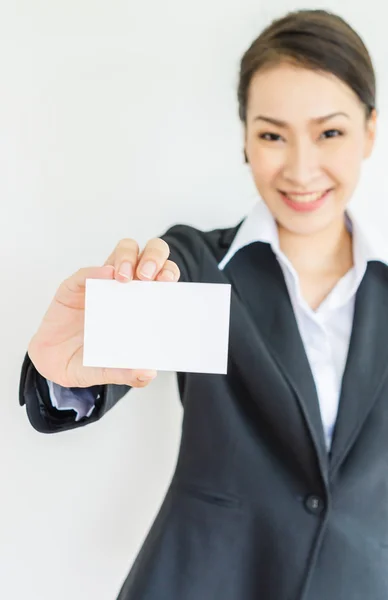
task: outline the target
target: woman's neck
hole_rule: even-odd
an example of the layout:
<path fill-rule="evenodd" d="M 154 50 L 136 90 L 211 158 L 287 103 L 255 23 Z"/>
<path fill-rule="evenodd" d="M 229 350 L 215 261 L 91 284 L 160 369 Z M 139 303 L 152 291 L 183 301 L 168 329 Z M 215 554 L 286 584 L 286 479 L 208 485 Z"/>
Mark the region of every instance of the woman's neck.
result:
<path fill-rule="evenodd" d="M 285 229 L 278 225 L 279 238 L 280 248 L 290 261 L 300 276 L 316 276 L 321 274 L 336 273 L 340 279 L 353 265 L 353 261 L 352 238 L 351 233 L 347 230 L 344 217 L 335 222 L 320 232 L 309 235 L 304 235 L 296 234 Z"/>

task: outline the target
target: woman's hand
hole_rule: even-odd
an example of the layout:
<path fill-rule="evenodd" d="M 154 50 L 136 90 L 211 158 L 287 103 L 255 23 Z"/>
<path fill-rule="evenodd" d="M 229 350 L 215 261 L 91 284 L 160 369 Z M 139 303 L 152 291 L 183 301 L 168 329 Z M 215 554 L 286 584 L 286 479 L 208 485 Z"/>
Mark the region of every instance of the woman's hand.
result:
<path fill-rule="evenodd" d="M 35 367 L 43 377 L 65 387 L 87 387 L 104 384 L 123 384 L 135 387 L 144 387 L 157 376 L 157 371 L 87 367 L 83 366 L 84 313 L 85 301 L 85 283 L 87 278 L 104 279 L 114 279 L 125 284 L 133 279 L 151 281 L 177 282 L 181 276 L 178 266 L 168 259 L 170 252 L 168 244 L 159 237 L 149 241 L 140 255 L 138 243 L 132 239 L 123 239 L 118 244 L 103 266 L 82 268 L 64 281 L 59 287 L 46 313 L 38 330 L 31 340 L 28 349 L 28 354 Z"/>

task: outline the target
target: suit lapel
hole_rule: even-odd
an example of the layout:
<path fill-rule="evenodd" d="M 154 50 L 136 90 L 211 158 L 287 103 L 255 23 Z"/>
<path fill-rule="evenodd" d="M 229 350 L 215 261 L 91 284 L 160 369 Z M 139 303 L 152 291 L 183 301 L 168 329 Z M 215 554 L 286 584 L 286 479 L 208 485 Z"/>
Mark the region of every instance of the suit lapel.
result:
<path fill-rule="evenodd" d="M 343 378 L 338 414 L 332 442 L 330 465 L 330 473 L 332 477 L 349 452 L 378 397 L 379 390 L 388 373 L 388 270 L 386 266 L 378 262 L 369 263 L 365 276 L 356 294 L 355 309 L 352 332 L 347 360 Z"/>
<path fill-rule="evenodd" d="M 253 335 L 252 330 L 258 333 L 275 362 L 291 393 L 290 397 L 273 399 L 269 390 L 268 400 L 271 404 L 267 407 L 278 427 L 283 429 L 284 437 L 292 448 L 289 452 L 299 451 L 299 461 L 308 461 L 307 457 L 316 456 L 323 476 L 326 480 L 328 460 L 317 393 L 313 377 L 298 328 L 281 268 L 269 245 L 264 243 L 256 242 L 240 250 L 225 267 L 225 275 L 232 284 L 232 300 L 239 314 L 247 316 L 246 338 Z M 254 380 L 255 374 L 251 372 L 243 375 L 245 380 Z M 240 332 L 233 332 L 233 322 L 231 322 L 231 336 L 242 336 Z M 316 463 L 314 458 L 312 467 L 316 470 Z M 297 399 L 293 403 L 292 396 Z"/>
<path fill-rule="evenodd" d="M 296 398 L 295 404 L 273 405 L 267 409 L 273 412 L 273 418 L 278 420 L 281 435 L 290 441 L 291 452 L 296 451 L 306 462 L 314 449 L 323 475 L 326 480 L 328 468 L 332 478 L 346 457 L 377 399 L 379 390 L 388 375 L 388 268 L 380 262 L 369 263 L 363 280 L 356 295 L 354 319 L 347 360 L 342 382 L 338 414 L 330 453 L 328 459 L 317 393 L 313 377 L 296 322 L 282 271 L 268 244 L 254 243 L 240 250 L 220 274 L 219 282 L 232 282 L 232 303 L 244 317 L 246 328 L 256 329 Z M 211 242 L 216 259 L 219 263 L 227 251 L 239 228 L 241 221 L 236 227 L 212 232 L 215 238 Z M 242 353 L 240 367 L 246 381 L 251 382 L 253 394 L 255 383 L 255 373 L 244 372 L 244 356 Z M 247 336 L 233 330 L 233 321 L 231 321 L 231 336 L 240 339 Z M 214 271 L 208 281 L 214 280 Z"/>

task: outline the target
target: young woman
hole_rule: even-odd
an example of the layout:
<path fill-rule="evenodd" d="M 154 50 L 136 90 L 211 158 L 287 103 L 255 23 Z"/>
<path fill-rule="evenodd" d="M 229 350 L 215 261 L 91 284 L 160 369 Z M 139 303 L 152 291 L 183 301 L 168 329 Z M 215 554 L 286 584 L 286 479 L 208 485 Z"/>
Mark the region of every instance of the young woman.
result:
<path fill-rule="evenodd" d="M 184 225 L 174 226 L 161 237 L 150 241 L 141 253 L 133 239 L 122 240 L 102 267 L 84 268 L 62 283 L 28 349 L 21 376 L 20 399 L 34 428 L 44 432 L 60 431 L 97 421 L 132 387 L 145 387 L 155 372 L 83 368 L 82 360 L 85 277 L 116 279 L 124 283 L 132 279 L 231 283 L 232 289 L 228 375 L 178 373 L 178 378 L 184 413 L 181 445 L 176 469 L 159 514 L 118 596 L 125 600 L 388 600 L 388 255 L 366 233 L 347 208 L 359 180 L 362 163 L 372 152 L 376 130 L 375 78 L 370 56 L 359 36 L 340 17 L 322 10 L 293 12 L 267 26 L 242 57 L 238 91 L 239 111 L 244 131 L 244 153 L 258 191 L 258 201 L 251 214 L 235 227 L 206 232 Z"/>

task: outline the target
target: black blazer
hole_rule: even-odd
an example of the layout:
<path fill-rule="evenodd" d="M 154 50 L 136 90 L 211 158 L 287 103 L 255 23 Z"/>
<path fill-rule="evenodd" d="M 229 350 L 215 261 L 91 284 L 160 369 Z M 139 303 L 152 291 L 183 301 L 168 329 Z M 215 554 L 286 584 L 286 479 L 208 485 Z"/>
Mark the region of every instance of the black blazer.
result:
<path fill-rule="evenodd" d="M 179 224 L 162 236 L 171 247 L 171 258 L 181 267 L 181 281 L 232 283 L 229 357 L 227 375 L 178 373 L 178 384 L 184 411 L 181 443 L 176 469 L 163 504 L 119 595 L 119 600 L 388 600 L 388 267 L 378 262 L 370 262 L 356 297 L 354 321 L 331 452 L 327 453 L 315 384 L 293 312 L 283 274 L 269 245 L 256 242 L 238 251 L 222 272 L 217 267 L 236 234 L 238 227 L 205 232 Z M 73 411 L 56 411 L 49 402 L 46 384 L 26 356 L 20 383 L 20 399 L 33 426 L 40 431 L 53 432 L 88 424 L 102 417 L 129 390 L 125 386 L 107 385 L 92 416 L 75 423 Z"/>

